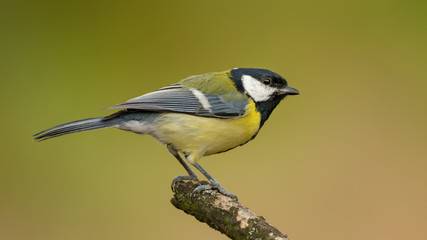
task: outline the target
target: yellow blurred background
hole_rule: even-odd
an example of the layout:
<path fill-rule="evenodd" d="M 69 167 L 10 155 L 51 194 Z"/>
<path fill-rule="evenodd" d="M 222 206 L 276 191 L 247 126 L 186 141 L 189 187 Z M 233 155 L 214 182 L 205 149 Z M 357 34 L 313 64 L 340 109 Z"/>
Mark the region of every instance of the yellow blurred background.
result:
<path fill-rule="evenodd" d="M 291 86 L 301 91 L 301 95 L 286 98 L 275 111 L 255 140 L 232 151 L 202 159 L 201 164 L 231 192 L 237 194 L 241 202 L 293 239 L 427 239 L 427 70 L 427 30 L 426 1 L 187 1 L 3 1 L 0 10 L 0 92 L 2 112 L 1 122 L 0 199 L 0 239 L 130 239 L 227 239 L 174 207 L 169 202 L 171 197 L 170 182 L 176 175 L 186 173 L 165 148 L 149 137 L 111 129 L 75 134 L 40 143 L 32 142 L 31 135 L 52 126 L 70 121 L 113 113 L 102 109 L 178 81 L 190 75 L 239 67 L 267 68 L 285 76 Z"/>

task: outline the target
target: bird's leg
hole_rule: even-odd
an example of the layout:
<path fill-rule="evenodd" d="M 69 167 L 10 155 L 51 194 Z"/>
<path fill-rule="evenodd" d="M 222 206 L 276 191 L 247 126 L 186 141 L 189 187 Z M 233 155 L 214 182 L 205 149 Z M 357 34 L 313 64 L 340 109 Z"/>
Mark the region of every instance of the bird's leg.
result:
<path fill-rule="evenodd" d="M 182 159 L 177 150 L 174 149 L 171 145 L 167 145 L 167 147 L 169 151 L 181 164 L 185 169 L 189 175 L 179 175 L 175 177 L 172 181 L 171 186 L 172 191 L 174 191 L 174 186 L 176 182 L 184 180 L 193 180 L 198 179 L 197 175 L 194 172 L 183 159 Z"/>
<path fill-rule="evenodd" d="M 192 165 L 200 171 L 211 183 L 210 185 L 201 185 L 197 187 L 193 190 L 193 194 L 196 193 L 198 193 L 202 191 L 211 189 L 213 188 L 218 190 L 222 194 L 237 200 L 237 196 L 229 192 L 222 187 L 219 182 L 215 179 L 206 171 L 198 164 L 194 162 L 190 161 L 189 161 Z"/>

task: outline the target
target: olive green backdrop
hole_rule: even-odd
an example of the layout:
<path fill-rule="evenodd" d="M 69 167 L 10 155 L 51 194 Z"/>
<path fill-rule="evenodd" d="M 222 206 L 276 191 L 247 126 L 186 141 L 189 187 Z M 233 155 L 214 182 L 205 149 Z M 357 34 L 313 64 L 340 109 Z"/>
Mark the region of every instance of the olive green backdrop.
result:
<path fill-rule="evenodd" d="M 294 239 L 425 239 L 427 235 L 427 139 L 427 94 L 427 31 L 426 2 L 420 1 L 306 1 L 2 1 L 0 12 L 1 145 L 0 176 L 0 239 L 131 239 L 227 239 L 173 207 L 169 201 L 172 195 L 169 185 L 174 176 L 186 173 L 165 148 L 148 137 L 111 129 L 75 134 L 40 143 L 32 142 L 31 135 L 52 126 L 70 121 L 113 113 L 102 109 L 167 85 L 191 75 L 240 67 L 268 68 L 281 74 L 303 94 L 290 97 L 280 104 L 255 140 L 230 152 L 205 158 L 200 162 L 225 188 L 239 196 L 241 202 Z"/>

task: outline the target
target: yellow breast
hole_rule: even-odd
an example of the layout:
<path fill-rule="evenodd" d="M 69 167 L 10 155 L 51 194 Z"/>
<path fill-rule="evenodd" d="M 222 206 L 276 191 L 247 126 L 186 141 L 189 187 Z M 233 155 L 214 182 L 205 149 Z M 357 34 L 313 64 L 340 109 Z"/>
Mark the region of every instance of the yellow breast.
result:
<path fill-rule="evenodd" d="M 200 157 L 226 151 L 243 144 L 250 140 L 256 134 L 259 129 L 261 116 L 256 110 L 254 102 L 251 100 L 246 109 L 246 114 L 242 117 L 230 119 L 224 119 L 200 117 L 186 114 L 172 113 L 165 113 L 158 119 L 156 129 L 156 138 L 163 143 L 171 143 L 178 151 L 190 153 L 195 161 Z"/>

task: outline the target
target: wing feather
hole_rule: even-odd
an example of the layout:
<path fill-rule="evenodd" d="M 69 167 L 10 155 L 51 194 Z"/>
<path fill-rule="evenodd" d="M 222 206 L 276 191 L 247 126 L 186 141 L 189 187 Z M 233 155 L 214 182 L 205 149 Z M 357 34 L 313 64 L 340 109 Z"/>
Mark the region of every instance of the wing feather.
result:
<path fill-rule="evenodd" d="M 233 118 L 244 115 L 248 101 L 246 98 L 240 97 L 233 101 L 224 99 L 224 95 L 215 95 L 202 92 L 198 90 L 184 87 L 179 84 L 175 84 L 160 89 L 156 91 L 137 97 L 123 103 L 118 104 L 108 108 L 115 108 L 134 109 L 158 112 L 167 112 L 184 113 L 198 116 L 222 118 Z M 226 93 L 227 95 L 226 99 L 230 99 L 230 93 Z M 202 96 L 199 94 L 195 95 L 195 90 L 202 94 Z M 203 97 L 203 101 L 199 99 Z M 234 94 L 241 94 L 237 92 Z"/>

